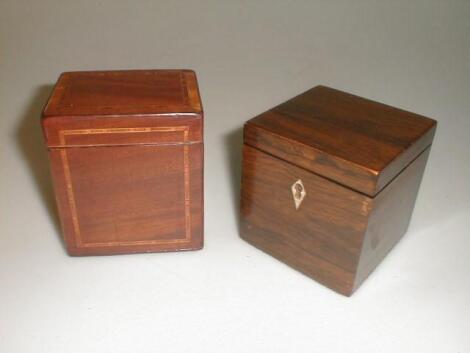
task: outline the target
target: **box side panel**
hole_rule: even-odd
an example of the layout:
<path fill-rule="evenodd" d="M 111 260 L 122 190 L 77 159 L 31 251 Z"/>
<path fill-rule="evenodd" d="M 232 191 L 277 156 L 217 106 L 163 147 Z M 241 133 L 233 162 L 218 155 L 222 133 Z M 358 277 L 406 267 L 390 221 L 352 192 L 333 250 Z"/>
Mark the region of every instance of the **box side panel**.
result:
<path fill-rule="evenodd" d="M 378 193 L 390 182 L 425 150 L 431 145 L 433 140 L 436 128 L 436 123 L 431 128 L 416 141 L 402 152 L 397 158 L 387 165 L 387 167 L 380 173 L 379 178 L 377 182 L 375 193 Z"/>
<path fill-rule="evenodd" d="M 84 255 L 183 250 L 202 248 L 202 144 L 154 146 L 130 146 L 71 148 L 50 149 L 50 153 L 57 200 L 67 247 L 70 255 Z"/>
<path fill-rule="evenodd" d="M 186 156 L 188 160 L 185 164 L 189 164 L 188 170 L 190 177 L 188 181 L 190 190 L 190 199 L 185 201 L 190 204 L 190 217 L 189 221 L 191 228 L 191 241 L 190 245 L 192 250 L 200 249 L 203 247 L 204 241 L 204 147 L 203 142 L 186 146 L 188 152 Z"/>
<path fill-rule="evenodd" d="M 351 293 L 370 208 L 371 199 L 363 195 L 331 182 L 310 172 L 269 155 L 245 144 L 243 148 L 243 159 L 241 213 L 241 237 L 257 247 L 334 290 L 346 295 Z M 305 194 L 300 206 L 296 208 L 292 186 L 301 179 Z"/>
<path fill-rule="evenodd" d="M 358 268 L 357 275 L 354 287 L 357 288 L 378 265 L 405 233 L 409 224 L 422 177 L 431 147 L 428 147 L 384 189 L 381 191 L 373 201 L 373 210 L 371 213 L 361 255 L 361 259 Z"/>

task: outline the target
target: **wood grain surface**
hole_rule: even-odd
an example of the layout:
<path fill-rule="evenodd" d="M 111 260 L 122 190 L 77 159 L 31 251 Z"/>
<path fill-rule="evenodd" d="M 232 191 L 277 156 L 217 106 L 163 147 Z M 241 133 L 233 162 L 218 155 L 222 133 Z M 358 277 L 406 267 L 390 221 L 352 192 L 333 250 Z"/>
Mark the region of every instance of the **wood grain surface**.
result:
<path fill-rule="evenodd" d="M 252 119 L 245 124 L 244 135 L 241 207 L 241 237 L 257 247 L 341 294 L 350 296 L 377 266 L 407 230 L 434 133 L 436 124 L 434 120 L 335 90 L 319 86 Z M 304 193 L 300 205 L 295 203 L 295 198 L 300 196 L 300 190 Z M 295 184 L 301 184 L 296 197 Z"/>
<path fill-rule="evenodd" d="M 245 144 L 243 155 L 241 214 L 241 236 L 254 245 L 322 283 L 344 294 L 348 294 L 353 287 L 355 275 L 372 200 L 368 197 L 329 181 L 315 174 L 262 152 Z M 306 196 L 300 207 L 296 210 L 290 187 L 298 179 L 302 180 L 306 190 Z"/>
<path fill-rule="evenodd" d="M 373 197 L 378 192 L 431 143 L 435 132 L 436 121 L 431 119 L 323 86 L 318 86 L 246 122 L 249 128 L 245 129 L 245 141 L 249 144 L 344 185 Z"/>
<path fill-rule="evenodd" d="M 70 255 L 97 255 L 142 252 L 188 250 L 200 249 L 203 245 L 203 142 L 202 111 L 195 74 L 187 70 L 148 70 L 146 71 L 90 72 L 66 73 L 61 76 L 44 111 L 42 122 L 50 159 L 57 203 L 67 249 Z"/>

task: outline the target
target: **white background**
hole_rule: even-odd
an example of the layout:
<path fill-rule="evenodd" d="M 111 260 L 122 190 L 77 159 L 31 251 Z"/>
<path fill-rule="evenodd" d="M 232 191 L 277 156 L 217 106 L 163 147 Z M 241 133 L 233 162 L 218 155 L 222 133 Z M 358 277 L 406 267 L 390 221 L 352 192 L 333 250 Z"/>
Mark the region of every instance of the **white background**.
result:
<path fill-rule="evenodd" d="M 283 2 L 223 1 L 184 3 L 173 1 L 0 1 L 0 110 L 1 156 L 0 225 L 0 353 L 21 352 L 237 352 L 470 352 L 470 1 L 327 1 Z M 408 233 L 352 298 L 342 297 L 241 241 L 237 229 L 241 137 L 240 128 L 251 117 L 317 84 L 324 84 L 438 119 L 439 126 Z M 206 248 L 197 252 L 78 258 L 67 257 L 61 244 L 46 155 L 39 125 L 39 113 L 60 71 L 123 68 L 191 68 L 197 71 L 205 110 L 206 154 L 205 184 Z"/>

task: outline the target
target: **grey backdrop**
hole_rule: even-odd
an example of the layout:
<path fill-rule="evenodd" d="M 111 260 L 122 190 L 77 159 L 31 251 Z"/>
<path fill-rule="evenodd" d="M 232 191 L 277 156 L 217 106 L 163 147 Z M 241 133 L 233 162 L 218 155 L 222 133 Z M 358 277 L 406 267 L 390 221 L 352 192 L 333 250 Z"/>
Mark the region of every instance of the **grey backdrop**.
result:
<path fill-rule="evenodd" d="M 470 352 L 470 154 L 470 1 L 205 1 L 201 2 L 153 1 L 34 1 L 2 0 L 0 4 L 0 121 L 1 145 L 0 236 L 0 352 L 272 352 Z M 241 127 L 245 120 L 317 84 L 325 84 L 438 119 L 439 126 L 408 234 L 352 298 L 342 297 L 246 244 L 237 235 L 237 215 L 240 167 Z M 101 257 L 69 258 L 62 247 L 47 163 L 38 121 L 41 109 L 60 71 L 123 68 L 191 68 L 197 70 L 205 111 L 206 171 L 205 175 L 206 247 L 200 252 Z"/>

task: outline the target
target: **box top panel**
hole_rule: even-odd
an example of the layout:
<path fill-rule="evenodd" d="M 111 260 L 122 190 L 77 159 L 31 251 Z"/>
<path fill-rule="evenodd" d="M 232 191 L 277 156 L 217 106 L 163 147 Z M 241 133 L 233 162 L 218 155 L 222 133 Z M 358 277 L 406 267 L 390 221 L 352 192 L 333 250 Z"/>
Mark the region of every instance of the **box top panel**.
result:
<path fill-rule="evenodd" d="M 322 86 L 318 86 L 248 121 L 245 127 L 245 143 L 314 172 L 345 186 L 370 196 L 374 196 L 423 151 L 427 147 L 432 143 L 436 124 L 435 120 L 337 90 Z"/>
<path fill-rule="evenodd" d="M 43 112 L 42 125 L 48 147 L 54 148 L 58 147 L 103 146 L 143 144 L 172 144 L 202 142 L 202 109 L 195 72 L 188 70 L 130 70 L 120 71 L 69 72 L 61 75 Z"/>
<path fill-rule="evenodd" d="M 182 113 L 201 113 L 201 104 L 195 72 L 188 70 L 126 70 L 124 71 L 99 71 L 77 72 L 66 72 L 61 75 L 43 112 L 44 117 L 56 116 L 109 115 L 144 115 Z"/>

